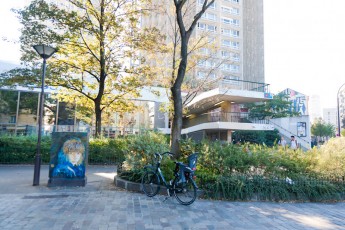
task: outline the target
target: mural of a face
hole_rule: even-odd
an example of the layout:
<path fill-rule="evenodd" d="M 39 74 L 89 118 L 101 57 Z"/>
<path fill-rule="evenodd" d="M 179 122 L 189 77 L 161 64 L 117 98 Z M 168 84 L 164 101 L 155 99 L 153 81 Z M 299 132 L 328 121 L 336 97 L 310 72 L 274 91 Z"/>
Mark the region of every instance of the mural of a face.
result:
<path fill-rule="evenodd" d="M 70 152 L 67 156 L 69 161 L 74 165 L 79 165 L 80 163 L 83 159 L 82 155 L 84 155 L 80 152 L 76 151 L 74 151 Z"/>
<path fill-rule="evenodd" d="M 63 150 L 66 155 L 69 162 L 73 164 L 74 165 L 79 165 L 83 162 L 84 156 L 85 147 L 79 139 L 71 139 L 67 141 L 66 141 L 63 146 Z"/>

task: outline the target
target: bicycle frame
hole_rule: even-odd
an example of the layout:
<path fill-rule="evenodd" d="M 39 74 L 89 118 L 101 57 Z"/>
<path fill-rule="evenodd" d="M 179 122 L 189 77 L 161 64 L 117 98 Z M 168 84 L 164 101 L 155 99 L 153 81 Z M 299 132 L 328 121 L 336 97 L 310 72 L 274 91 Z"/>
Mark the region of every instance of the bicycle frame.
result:
<path fill-rule="evenodd" d="M 150 170 L 157 174 L 160 180 L 161 179 L 163 183 L 163 185 L 167 188 L 167 192 L 170 197 L 170 191 L 172 188 L 172 186 L 169 182 L 168 184 L 167 182 L 163 174 L 163 173 L 160 168 L 161 160 L 162 159 L 159 159 L 155 166 L 144 166 L 145 170 Z M 174 172 L 174 176 L 177 177 L 178 167 L 177 163 Z M 161 155 L 158 156 L 161 157 Z M 160 186 L 159 184 L 158 186 Z"/>
<path fill-rule="evenodd" d="M 160 187 L 163 186 L 165 187 L 167 192 L 167 196 L 164 201 L 169 198 L 173 194 L 179 203 L 184 205 L 188 205 L 192 204 L 195 200 L 197 196 L 197 190 L 198 188 L 193 178 L 196 162 L 196 156 L 190 155 L 194 158 L 189 158 L 189 162 L 188 166 L 181 162 L 175 162 L 174 179 L 167 182 L 161 169 L 160 170 L 160 166 L 163 155 L 167 154 L 172 155 L 170 152 L 166 152 L 162 154 L 156 153 L 154 155 L 156 159 L 154 164 L 145 166 L 144 168 L 146 172 L 143 174 L 142 181 L 142 190 L 147 196 L 152 197 L 158 194 Z"/>

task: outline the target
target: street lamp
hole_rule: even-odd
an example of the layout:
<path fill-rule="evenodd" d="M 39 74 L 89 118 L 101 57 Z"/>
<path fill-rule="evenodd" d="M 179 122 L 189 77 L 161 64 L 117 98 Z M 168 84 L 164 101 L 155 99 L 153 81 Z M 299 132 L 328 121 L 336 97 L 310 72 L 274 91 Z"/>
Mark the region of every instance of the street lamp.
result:
<path fill-rule="evenodd" d="M 37 150 L 36 154 L 35 159 L 34 171 L 33 186 L 35 186 L 39 185 L 40 176 L 41 156 L 41 135 L 43 111 L 44 97 L 44 87 L 45 83 L 44 82 L 46 70 L 46 59 L 47 59 L 53 55 L 57 50 L 56 49 L 49 46 L 43 45 L 34 45 L 33 47 L 36 51 L 43 59 L 42 75 L 41 84 L 41 90 L 39 108 L 38 132 Z"/>
<path fill-rule="evenodd" d="M 342 84 L 338 90 L 337 95 L 337 107 L 338 123 L 338 134 L 339 138 L 341 136 L 341 132 L 339 131 L 341 131 L 340 120 L 340 115 L 339 100 L 339 93 L 341 89 L 345 84 L 345 83 L 343 84 Z"/>

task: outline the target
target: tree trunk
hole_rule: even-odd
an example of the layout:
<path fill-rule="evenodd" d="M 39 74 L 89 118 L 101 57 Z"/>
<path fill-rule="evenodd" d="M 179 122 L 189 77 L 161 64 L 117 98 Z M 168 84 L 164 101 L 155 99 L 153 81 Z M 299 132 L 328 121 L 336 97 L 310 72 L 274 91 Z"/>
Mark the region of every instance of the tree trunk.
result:
<path fill-rule="evenodd" d="M 182 100 L 181 93 L 180 89 L 179 89 L 172 87 L 171 89 L 174 105 L 174 114 L 171 129 L 171 137 L 170 142 L 171 152 L 175 154 L 177 159 L 180 155 L 180 143 L 182 127 Z"/>
<path fill-rule="evenodd" d="M 95 108 L 96 121 L 95 124 L 95 137 L 99 137 L 101 133 L 102 129 L 101 131 L 102 125 L 102 111 L 100 106 L 100 102 L 96 100 L 95 102 L 94 100 Z"/>
<path fill-rule="evenodd" d="M 187 65 L 188 49 L 188 44 L 189 36 L 186 34 L 181 34 L 181 61 L 179 65 L 177 77 L 173 86 L 171 89 L 174 106 L 174 113 L 172 125 L 171 130 L 171 142 L 170 140 L 171 152 L 175 153 L 177 158 L 181 155 L 180 148 L 180 144 L 182 128 L 182 120 L 183 114 L 182 101 L 181 88 L 182 84 L 185 74 Z"/>
<path fill-rule="evenodd" d="M 106 73 L 105 68 L 106 70 L 105 61 L 105 54 L 104 33 L 104 24 L 103 26 L 104 20 L 104 0 L 102 0 L 101 3 L 101 18 L 99 26 L 100 32 L 100 41 L 99 39 L 100 45 L 100 51 L 99 49 L 100 55 L 100 72 L 99 89 L 98 94 L 95 100 L 94 101 L 95 105 L 96 123 L 96 130 L 95 135 L 96 137 L 100 136 L 100 135 L 102 131 L 102 119 L 101 121 L 102 114 L 102 110 L 101 105 L 102 97 L 104 94 L 104 90 L 106 75 Z"/>
<path fill-rule="evenodd" d="M 195 15 L 193 20 L 188 30 L 186 30 L 183 20 L 184 10 L 181 8 L 186 4 L 187 0 L 180 0 L 178 1 L 174 1 L 175 6 L 176 18 L 179 27 L 181 42 L 181 61 L 179 65 L 177 76 L 173 85 L 171 88 L 172 95 L 172 99 L 174 104 L 174 113 L 172 125 L 171 130 L 171 152 L 175 153 L 177 159 L 180 155 L 180 143 L 182 127 L 182 118 L 183 114 L 182 101 L 181 88 L 185 75 L 187 66 L 188 50 L 188 45 L 189 39 L 193 31 L 202 15 L 207 9 L 216 0 L 210 0 L 212 1 L 205 0 L 203 4 L 202 9 Z"/>

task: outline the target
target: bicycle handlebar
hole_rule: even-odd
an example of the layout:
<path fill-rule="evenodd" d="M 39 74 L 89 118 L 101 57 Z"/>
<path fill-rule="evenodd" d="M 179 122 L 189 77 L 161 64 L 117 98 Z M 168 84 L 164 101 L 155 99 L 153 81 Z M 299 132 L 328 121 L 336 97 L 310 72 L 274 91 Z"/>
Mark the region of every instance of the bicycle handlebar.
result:
<path fill-rule="evenodd" d="M 168 154 L 170 156 L 174 156 L 174 154 L 170 152 L 165 152 L 161 154 L 159 153 L 154 153 L 154 156 L 155 158 L 159 156 L 160 160 L 161 160 L 163 155 Z"/>

